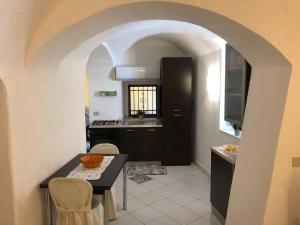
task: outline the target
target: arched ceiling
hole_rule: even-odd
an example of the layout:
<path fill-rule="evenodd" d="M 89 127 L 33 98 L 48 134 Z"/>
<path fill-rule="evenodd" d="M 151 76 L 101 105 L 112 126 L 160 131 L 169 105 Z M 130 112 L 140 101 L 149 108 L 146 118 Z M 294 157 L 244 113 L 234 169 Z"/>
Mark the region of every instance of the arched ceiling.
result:
<path fill-rule="evenodd" d="M 202 27 L 185 22 L 165 20 L 144 20 L 146 21 L 141 21 L 129 23 L 123 25 L 107 31 L 105 37 L 102 35 L 98 35 L 98 38 L 93 38 L 92 42 L 96 45 L 103 44 L 108 50 L 115 65 L 119 63 L 121 57 L 132 45 L 146 38 L 150 38 L 161 39 L 177 46 L 190 55 L 195 57 L 210 53 L 211 52 L 220 49 L 220 42 L 224 44 L 225 41 L 213 33 Z"/>
<path fill-rule="evenodd" d="M 27 54 L 30 59 L 37 51 L 40 47 L 46 44 L 49 40 L 73 25 L 80 23 L 86 19 L 92 17 L 100 12 L 105 13 L 111 9 L 121 8 L 124 6 L 134 8 L 141 2 L 146 6 L 148 12 L 154 17 L 158 18 L 161 12 L 156 7 L 158 4 L 166 18 L 172 17 L 175 12 L 180 18 L 183 13 L 187 17 L 193 18 L 193 15 L 184 11 L 183 8 L 193 7 L 197 7 L 199 11 L 209 9 L 214 12 L 232 19 L 238 18 L 243 15 L 242 20 L 239 19 L 239 23 L 251 28 L 251 22 L 254 15 L 261 18 L 261 21 L 268 22 L 279 27 L 285 25 L 285 21 L 280 19 L 284 12 L 282 5 L 277 1 L 272 3 L 272 9 L 276 9 L 276 13 L 266 15 L 265 11 L 269 11 L 269 4 L 260 4 L 260 8 L 257 10 L 257 1 L 247 2 L 247 7 L 245 7 L 244 2 L 238 1 L 231 2 L 226 10 L 224 8 L 219 2 L 210 1 L 178 0 L 165 0 L 152 2 L 148 1 L 133 0 L 111 1 L 102 1 L 58 0 L 51 0 L 51 7 L 45 7 L 46 11 L 43 18 L 39 21 L 39 26 L 35 29 L 35 33 L 32 37 L 29 44 Z M 132 15 L 124 10 L 113 15 L 122 17 L 122 21 L 126 21 Z M 271 33 L 261 29 L 261 33 L 267 36 L 272 34 L 281 39 L 281 33 Z M 103 22 L 106 24 L 113 23 L 116 21 L 112 18 Z M 140 10 L 140 16 L 144 15 L 145 19 L 147 17 L 146 13 L 142 10 Z M 235 10 L 235 8 L 239 8 L 244 10 Z M 234 4 L 237 7 L 230 7 Z M 170 5 L 176 6 L 171 8 Z M 200 20 L 202 16 L 198 16 Z M 209 21 L 211 18 L 207 18 Z"/>
<path fill-rule="evenodd" d="M 286 62 L 280 53 L 273 48 L 270 44 L 263 39 L 240 24 L 213 12 L 184 4 L 161 2 L 142 2 L 144 3 L 128 4 L 111 8 L 92 15 L 72 25 L 51 39 L 40 48 L 39 53 L 51 55 L 57 61 L 62 61 L 65 57 L 76 49 L 85 52 L 89 52 L 92 50 L 87 48 L 95 49 L 95 46 L 88 46 L 92 39 L 98 39 L 100 33 L 104 38 L 111 33 L 107 31 L 134 21 L 149 20 L 170 20 L 183 21 L 202 26 L 214 32 L 223 38 L 231 44 L 248 59 L 249 63 L 264 66 L 273 64 L 286 66 Z M 32 59 L 38 47 L 33 44 L 28 50 L 27 61 Z M 67 23 L 76 18 L 66 16 Z M 59 20 L 59 24 L 66 25 Z M 88 44 L 84 47 L 82 43 Z M 89 9 L 85 5 L 84 9 Z M 40 56 L 35 57 L 40 59 Z"/>

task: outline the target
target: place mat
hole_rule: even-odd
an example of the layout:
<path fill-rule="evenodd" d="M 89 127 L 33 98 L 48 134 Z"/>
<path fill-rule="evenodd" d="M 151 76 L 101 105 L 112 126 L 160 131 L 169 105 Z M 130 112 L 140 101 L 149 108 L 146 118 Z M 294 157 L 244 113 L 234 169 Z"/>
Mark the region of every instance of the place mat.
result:
<path fill-rule="evenodd" d="M 85 168 L 81 163 L 73 170 L 66 176 L 69 178 L 77 178 L 87 180 L 99 180 L 102 174 L 109 165 L 114 158 L 114 156 L 104 156 L 104 158 L 100 166 L 96 168 L 88 169 L 90 168 Z"/>
<path fill-rule="evenodd" d="M 141 184 L 151 180 L 154 179 L 146 175 L 136 175 L 134 176 L 127 179 L 129 179 L 137 183 L 137 184 Z"/>
<path fill-rule="evenodd" d="M 129 165 L 128 168 L 127 173 L 129 176 L 142 175 L 163 175 L 167 174 L 167 170 L 165 166 L 158 165 L 152 164 L 148 164 L 144 165 Z"/>

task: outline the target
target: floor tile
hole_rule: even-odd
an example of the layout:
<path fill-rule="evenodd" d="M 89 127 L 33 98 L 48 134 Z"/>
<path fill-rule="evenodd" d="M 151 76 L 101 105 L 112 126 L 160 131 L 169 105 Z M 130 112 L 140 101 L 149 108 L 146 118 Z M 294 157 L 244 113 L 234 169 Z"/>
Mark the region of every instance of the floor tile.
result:
<path fill-rule="evenodd" d="M 108 225 L 139 225 L 143 224 L 152 225 L 183 225 L 187 224 L 192 225 L 220 225 L 217 219 L 211 214 L 210 193 L 210 178 L 193 164 L 190 166 L 167 166 L 168 175 L 149 175 L 153 180 L 146 182 L 142 184 L 138 184 L 128 179 L 127 182 L 128 211 L 122 210 L 123 188 L 123 179 L 122 174 L 119 175 L 116 182 L 117 189 L 118 217 L 115 221 L 111 221 Z"/>
<path fill-rule="evenodd" d="M 209 182 L 209 179 L 207 178 L 203 178 L 199 176 L 193 175 L 192 176 L 186 177 L 180 180 L 183 181 L 184 181 L 184 182 L 192 184 L 196 186 L 200 186 Z"/>
<path fill-rule="evenodd" d="M 123 189 L 118 187 L 116 189 L 116 198 L 121 201 L 123 200 Z M 127 192 L 127 199 L 129 199 L 133 197 L 134 196 Z"/>
<path fill-rule="evenodd" d="M 197 176 L 201 179 L 206 180 L 210 180 L 210 175 L 207 174 L 201 171 L 199 172 L 195 173 L 197 172 L 193 173 L 194 176 Z"/>
<path fill-rule="evenodd" d="M 160 217 L 159 219 L 155 220 L 150 223 L 146 224 L 149 225 L 180 225 L 179 223 L 173 220 L 168 217 L 164 216 Z"/>
<path fill-rule="evenodd" d="M 110 222 L 109 221 L 109 225 L 142 225 L 144 224 L 139 221 L 139 220 L 132 216 L 128 214 L 123 216 L 117 218 L 117 219 Z"/>
<path fill-rule="evenodd" d="M 169 213 L 167 215 L 171 218 L 183 225 L 189 224 L 190 223 L 199 218 L 200 218 L 200 216 L 192 211 L 188 209 L 182 207 Z"/>
<path fill-rule="evenodd" d="M 180 207 L 181 207 L 181 206 L 172 201 L 168 200 L 169 199 L 166 199 L 162 200 L 152 205 L 152 207 L 159 211 L 163 213 L 167 213 L 172 211 Z"/>
<path fill-rule="evenodd" d="M 179 181 L 169 184 L 169 186 L 174 188 L 179 191 L 183 191 L 197 187 L 193 185 L 182 181 Z"/>
<path fill-rule="evenodd" d="M 137 184 L 130 184 L 127 189 L 128 193 L 134 196 L 135 196 L 139 195 L 148 191 L 149 189 Z"/>
<path fill-rule="evenodd" d="M 143 223 L 148 223 L 162 216 L 162 214 L 153 208 L 149 206 L 145 207 L 136 211 L 129 213 L 132 215 L 142 222 Z"/>
<path fill-rule="evenodd" d="M 210 213 L 205 216 L 204 217 L 205 219 L 209 221 L 212 225 L 221 225 L 221 222 L 211 213 Z"/>
<path fill-rule="evenodd" d="M 192 202 L 196 200 L 196 199 L 184 193 L 182 193 L 172 196 L 168 197 L 168 199 L 169 199 L 177 203 L 177 204 L 184 205 L 185 205 Z"/>
<path fill-rule="evenodd" d="M 146 192 L 136 197 L 140 200 L 147 204 L 152 204 L 159 201 L 163 199 L 163 197 L 156 193 L 152 191 L 147 191 L 149 192 Z"/>
<path fill-rule="evenodd" d="M 202 216 L 203 216 L 211 212 L 211 206 L 210 204 L 206 204 L 200 200 L 198 200 L 189 204 L 185 205 L 185 207 Z"/>
<path fill-rule="evenodd" d="M 145 203 L 141 201 L 136 198 L 130 198 L 132 199 L 128 199 L 127 206 L 127 211 L 130 212 L 137 210 L 146 206 L 146 204 Z"/>
<path fill-rule="evenodd" d="M 154 189 L 162 185 L 163 183 L 157 180 L 153 179 L 154 180 L 151 180 L 141 184 L 143 187 L 150 189 Z"/>
<path fill-rule="evenodd" d="M 168 174 L 175 179 L 181 179 L 188 176 L 188 173 L 182 172 L 172 172 Z"/>
<path fill-rule="evenodd" d="M 188 190 L 185 190 L 184 193 L 187 194 L 187 195 L 192 197 L 196 199 L 194 200 L 198 199 L 201 199 L 206 197 L 209 196 L 210 193 L 206 190 L 196 187 Z"/>
<path fill-rule="evenodd" d="M 151 177 L 154 179 L 159 181 L 165 184 L 168 184 L 178 181 L 178 179 L 170 176 L 168 175 L 152 175 Z"/>
<path fill-rule="evenodd" d="M 174 188 L 171 187 L 167 185 L 162 185 L 158 187 L 152 190 L 157 193 L 163 197 L 168 197 L 176 194 L 180 192 Z"/>
<path fill-rule="evenodd" d="M 200 185 L 198 185 L 198 187 L 208 191 L 210 190 L 210 184 L 211 183 L 207 182 L 205 183 L 204 183 Z"/>
<path fill-rule="evenodd" d="M 188 225 L 215 225 L 213 223 L 209 221 L 202 217 L 199 219 L 198 219 Z"/>
<path fill-rule="evenodd" d="M 208 195 L 200 199 L 201 201 L 205 203 L 210 205 L 211 204 L 210 199 L 210 195 Z"/>
<path fill-rule="evenodd" d="M 117 204 L 117 209 L 118 217 L 120 217 L 129 213 L 128 212 L 127 210 L 123 210 L 123 209 L 122 205 Z"/>

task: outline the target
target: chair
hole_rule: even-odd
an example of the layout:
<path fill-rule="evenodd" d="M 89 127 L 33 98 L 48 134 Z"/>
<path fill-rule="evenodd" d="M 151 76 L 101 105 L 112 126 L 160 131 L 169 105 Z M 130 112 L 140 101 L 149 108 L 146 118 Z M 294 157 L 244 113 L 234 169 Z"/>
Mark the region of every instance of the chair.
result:
<path fill-rule="evenodd" d="M 98 144 L 92 147 L 90 151 L 90 154 L 106 154 L 115 155 L 119 154 L 119 150 L 118 150 L 117 146 L 114 145 L 109 143 L 104 143 L 102 144 Z M 110 190 L 109 192 L 108 199 L 108 218 L 111 220 L 116 219 L 118 215 L 117 214 L 117 207 L 116 194 L 116 190 L 115 183 Z M 100 195 L 95 195 L 95 198 L 100 201 L 102 202 L 102 196 Z"/>
<path fill-rule="evenodd" d="M 119 154 L 119 150 L 118 150 L 117 146 L 114 145 L 109 143 L 104 143 L 102 144 L 98 144 L 92 147 L 90 151 L 91 154 L 108 154 L 115 155 Z"/>
<path fill-rule="evenodd" d="M 92 198 L 93 189 L 90 183 L 86 181 L 81 179 L 71 178 L 53 178 L 49 183 L 49 190 L 55 206 L 57 213 L 56 225 L 83 225 L 81 224 L 90 225 L 104 225 L 104 214 L 102 204 L 98 201 Z"/>

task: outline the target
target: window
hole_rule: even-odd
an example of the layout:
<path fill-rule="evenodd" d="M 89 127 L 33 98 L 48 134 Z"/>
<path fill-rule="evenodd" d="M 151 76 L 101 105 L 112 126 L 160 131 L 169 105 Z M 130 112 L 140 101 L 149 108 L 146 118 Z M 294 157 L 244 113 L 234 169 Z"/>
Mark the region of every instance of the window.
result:
<path fill-rule="evenodd" d="M 242 129 L 243 122 L 245 109 L 247 100 L 248 89 L 251 76 L 251 66 L 242 55 L 231 46 L 227 43 L 225 55 L 226 56 L 225 67 L 225 74 L 223 83 L 224 99 L 224 118 L 223 116 L 224 122 L 220 122 L 221 130 L 227 133 L 233 134 L 235 136 L 240 136 L 240 132 Z"/>
<path fill-rule="evenodd" d="M 226 61 L 225 84 L 225 115 L 224 117 L 226 121 L 230 122 L 233 126 L 237 127 L 241 130 L 243 122 L 244 113 L 246 105 L 248 91 L 251 73 L 251 67 L 244 57 L 239 53 L 231 46 L 227 43 L 226 50 Z"/>
<path fill-rule="evenodd" d="M 129 111 L 129 116 L 137 116 L 138 112 L 139 111 L 145 112 L 144 113 L 145 117 L 157 117 L 159 108 L 158 101 L 158 85 L 129 85 L 128 87 Z"/>

